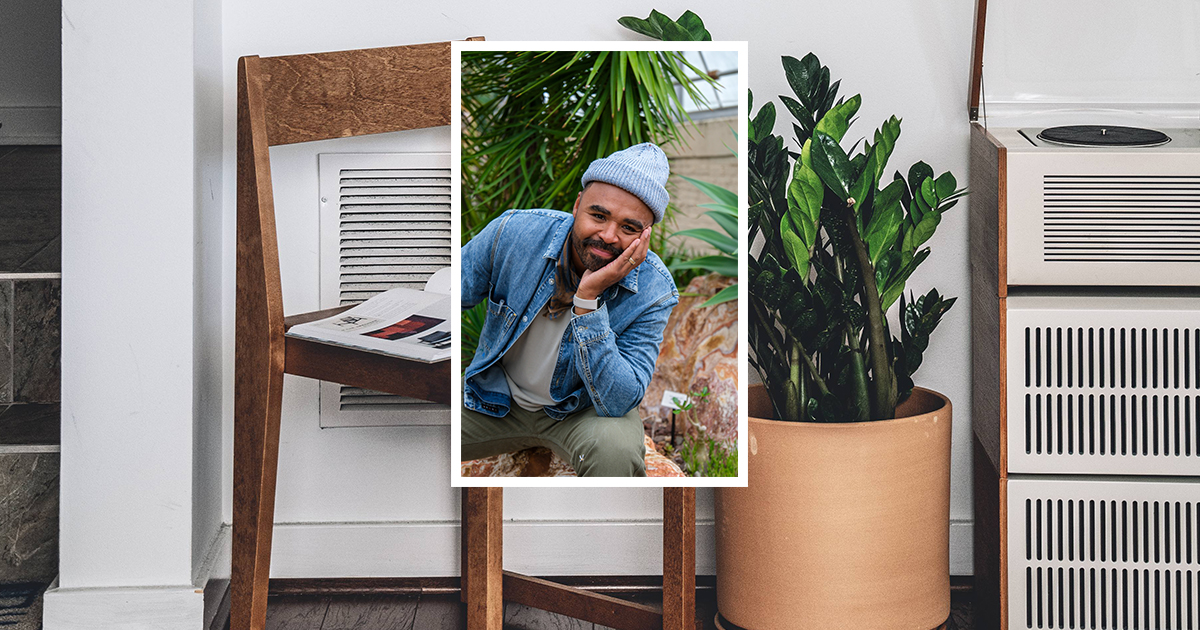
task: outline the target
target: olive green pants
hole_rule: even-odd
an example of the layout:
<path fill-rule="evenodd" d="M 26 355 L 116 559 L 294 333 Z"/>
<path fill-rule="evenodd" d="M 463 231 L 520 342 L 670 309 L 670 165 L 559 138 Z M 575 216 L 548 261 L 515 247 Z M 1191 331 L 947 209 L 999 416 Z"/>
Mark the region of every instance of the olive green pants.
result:
<path fill-rule="evenodd" d="M 572 466 L 578 476 L 646 477 L 644 460 L 645 454 L 643 423 L 636 408 L 622 417 L 602 417 L 590 406 L 558 422 L 542 411 L 532 412 L 515 405 L 506 417 L 497 418 L 468 409 L 462 408 L 462 459 L 466 461 L 538 446 L 547 447 Z"/>

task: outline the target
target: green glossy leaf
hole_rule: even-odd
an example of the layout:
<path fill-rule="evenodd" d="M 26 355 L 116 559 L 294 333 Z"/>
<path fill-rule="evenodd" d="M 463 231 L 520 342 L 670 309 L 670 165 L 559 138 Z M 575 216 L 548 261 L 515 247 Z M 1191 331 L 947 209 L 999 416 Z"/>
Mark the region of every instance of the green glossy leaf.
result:
<path fill-rule="evenodd" d="M 921 184 L 925 179 L 934 177 L 933 169 L 923 162 L 917 162 L 911 166 L 908 175 L 907 182 L 911 193 L 915 198 L 919 193 Z"/>
<path fill-rule="evenodd" d="M 813 92 L 814 82 L 819 82 L 821 66 L 818 58 L 810 53 L 801 60 L 788 56 L 782 57 L 782 64 L 784 69 L 785 77 L 796 96 L 803 100 Z"/>
<path fill-rule="evenodd" d="M 821 131 L 814 131 L 811 153 L 812 168 L 820 178 L 823 183 L 843 202 L 849 197 L 848 189 L 853 182 L 853 174 L 847 157 L 838 143 L 835 139 Z"/>
<path fill-rule="evenodd" d="M 691 36 L 691 41 L 712 41 L 711 33 L 705 28 L 703 22 L 699 16 L 689 10 L 683 13 L 676 22 L 687 31 Z"/>
<path fill-rule="evenodd" d="M 737 203 L 737 194 L 720 186 L 685 176 L 680 175 L 680 177 L 694 185 L 709 197 L 720 203 L 736 207 Z"/>
<path fill-rule="evenodd" d="M 737 259 L 719 255 L 712 255 L 695 258 L 687 261 L 683 261 L 674 264 L 670 267 L 672 270 L 683 269 L 701 269 L 732 277 L 737 277 L 738 273 L 737 266 Z"/>
<path fill-rule="evenodd" d="M 736 238 L 738 233 L 737 218 L 735 214 L 719 213 L 710 212 L 705 214 L 709 216 L 725 231 L 732 237 Z"/>
<path fill-rule="evenodd" d="M 807 277 L 809 269 L 810 258 L 809 249 L 786 213 L 782 218 L 780 224 L 780 232 L 785 251 L 793 267 L 801 277 Z"/>
<path fill-rule="evenodd" d="M 936 195 L 934 180 L 931 178 L 927 178 L 921 182 L 920 195 L 929 209 L 936 208 L 937 204 L 937 193 Z"/>
<path fill-rule="evenodd" d="M 662 29 L 663 33 L 662 37 L 663 41 L 695 41 L 693 35 L 684 27 L 672 21 L 668 21 L 662 25 Z"/>
<path fill-rule="evenodd" d="M 711 245 L 720 251 L 727 254 L 735 254 L 738 244 L 736 239 L 729 236 L 708 228 L 696 228 L 676 232 L 670 235 L 670 238 L 685 237 L 695 238 Z"/>
<path fill-rule="evenodd" d="M 793 225 L 797 228 L 806 250 L 811 250 L 816 242 L 820 217 L 820 211 L 824 193 L 824 189 L 818 176 L 813 170 L 798 162 L 794 171 L 787 195 L 788 203 L 788 214 L 791 218 Z"/>
<path fill-rule="evenodd" d="M 940 214 L 937 210 L 932 210 L 919 222 L 911 233 L 912 244 L 913 248 L 919 247 L 931 238 L 937 227 L 940 221 Z"/>
<path fill-rule="evenodd" d="M 875 145 L 870 148 L 866 162 L 861 169 L 857 179 L 848 192 L 851 198 L 855 199 L 856 211 L 861 213 L 861 207 L 869 195 L 875 188 L 878 182 L 875 176 L 877 171 L 877 164 L 882 154 L 882 146 Z M 863 157 L 862 153 L 855 158 Z"/>
<path fill-rule="evenodd" d="M 662 40 L 662 30 L 647 20 L 638 18 L 631 16 L 626 16 L 618 19 L 618 23 L 622 26 L 639 34 L 659 40 Z"/>
<path fill-rule="evenodd" d="M 873 215 L 863 235 L 863 239 L 867 246 L 868 252 L 873 265 L 878 265 L 881 257 L 894 243 L 903 219 L 903 211 L 898 198 L 892 197 L 890 193 L 886 199 L 882 192 L 876 198 Z"/>
<path fill-rule="evenodd" d="M 711 298 L 700 305 L 699 308 L 704 308 L 739 299 L 739 291 L 738 284 L 735 284 L 725 287 Z"/>
<path fill-rule="evenodd" d="M 774 103 L 768 102 L 760 109 L 758 114 L 751 120 L 749 142 L 753 143 L 758 142 L 765 138 L 773 132 L 776 118 L 776 112 Z"/>
<path fill-rule="evenodd" d="M 957 182 L 951 172 L 947 171 L 938 177 L 935 181 L 935 190 L 938 200 L 944 200 L 949 198 L 956 192 Z"/>
<path fill-rule="evenodd" d="M 895 301 L 899 298 L 903 291 L 905 283 L 915 270 L 930 254 L 930 250 L 926 248 L 907 258 L 901 268 L 896 271 L 890 280 L 890 284 L 881 293 L 881 307 L 886 312 Z"/>
<path fill-rule="evenodd" d="M 780 98 L 793 117 L 798 121 L 805 125 L 813 125 L 813 114 L 805 106 L 795 99 L 782 94 Z"/>
<path fill-rule="evenodd" d="M 861 105 L 861 95 L 855 95 L 845 102 L 828 111 L 816 125 L 815 130 L 824 132 L 840 143 L 849 126 L 849 122 Z"/>

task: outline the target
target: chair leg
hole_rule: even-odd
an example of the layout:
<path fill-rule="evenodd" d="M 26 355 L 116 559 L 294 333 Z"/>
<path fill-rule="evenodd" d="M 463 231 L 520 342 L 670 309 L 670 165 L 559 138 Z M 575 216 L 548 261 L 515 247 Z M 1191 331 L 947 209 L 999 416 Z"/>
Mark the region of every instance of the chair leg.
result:
<path fill-rule="evenodd" d="M 462 583 L 463 597 L 467 605 L 467 630 L 502 630 L 504 608 L 502 588 L 502 533 L 503 523 L 502 488 L 464 488 L 462 519 L 464 535 Z"/>
<path fill-rule="evenodd" d="M 663 488 L 664 542 L 663 573 L 663 630 L 695 630 L 695 488 Z"/>
<path fill-rule="evenodd" d="M 282 369 L 270 369 L 251 375 L 235 368 L 234 467 L 230 630 L 264 630 L 265 623 L 276 487 L 283 376 Z"/>

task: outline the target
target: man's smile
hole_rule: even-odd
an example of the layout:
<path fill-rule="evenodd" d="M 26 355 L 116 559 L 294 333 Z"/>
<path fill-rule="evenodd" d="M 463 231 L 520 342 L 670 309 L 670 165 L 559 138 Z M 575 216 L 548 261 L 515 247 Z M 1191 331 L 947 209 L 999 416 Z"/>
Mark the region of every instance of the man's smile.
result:
<path fill-rule="evenodd" d="M 612 258 L 616 255 L 606 250 L 595 247 L 590 247 L 590 251 L 596 256 L 608 259 Z"/>

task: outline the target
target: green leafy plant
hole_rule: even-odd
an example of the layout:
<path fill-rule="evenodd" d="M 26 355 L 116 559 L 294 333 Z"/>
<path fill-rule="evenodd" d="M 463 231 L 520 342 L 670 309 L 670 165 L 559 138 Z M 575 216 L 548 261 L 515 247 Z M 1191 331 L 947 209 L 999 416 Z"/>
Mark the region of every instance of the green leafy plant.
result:
<path fill-rule="evenodd" d="M 619 18 L 618 23 L 628 29 L 651 38 L 663 41 L 711 41 L 712 37 L 705 28 L 702 20 L 696 14 L 689 10 L 684 12 L 676 21 L 653 9 L 647 19 L 642 19 L 630 16 Z"/>
<path fill-rule="evenodd" d="M 839 81 L 831 82 L 829 70 L 811 53 L 802 59 L 783 57 L 783 72 L 795 96 L 779 97 L 792 116 L 797 152 L 786 149 L 784 137 L 773 135 L 776 119 L 775 104 L 768 102 L 750 119 L 748 145 L 750 169 L 750 241 L 761 240 L 762 249 L 749 260 L 752 363 L 764 381 L 778 419 L 804 421 L 847 422 L 893 418 L 896 406 L 909 395 L 931 333 L 954 302 L 933 290 L 916 299 L 903 297 L 905 282 L 931 252 L 924 244 L 931 238 L 942 216 L 965 194 L 949 171 L 938 176 L 922 161 L 880 185 L 887 163 L 900 134 L 901 120 L 892 116 L 868 139 L 859 139 L 848 152 L 841 147 L 861 103 L 861 97 L 838 98 Z M 886 312 L 899 299 L 901 337 L 891 336 Z"/>
<path fill-rule="evenodd" d="M 695 228 L 675 232 L 672 237 L 690 236 L 712 245 L 719 253 L 670 263 L 671 272 L 693 269 L 738 278 L 738 226 L 738 199 L 736 194 L 720 186 L 681 175 L 681 177 L 698 188 L 712 199 L 713 203 L 701 204 L 701 207 L 710 209 L 704 213 L 715 221 L 724 233 L 708 228 Z M 700 309 L 738 299 L 738 285 L 735 283 L 726 287 L 700 305 Z"/>
<path fill-rule="evenodd" d="M 462 236 L 464 244 L 503 211 L 514 208 L 550 208 L 568 210 L 572 207 L 583 170 L 594 160 L 643 141 L 667 144 L 679 140 L 688 119 L 677 84 L 693 98 L 704 99 L 689 78 L 711 79 L 689 64 L 680 52 L 629 51 L 541 52 L 519 51 L 467 51 L 463 53 L 462 84 Z M 474 353 L 486 315 L 482 305 L 462 313 L 462 365 L 464 370 Z M 669 205 L 662 226 L 652 234 L 651 248 L 669 260 L 681 257 L 666 246 L 674 211 Z"/>
<path fill-rule="evenodd" d="M 704 74 L 687 62 L 682 53 L 671 51 L 469 51 L 463 53 L 462 85 L 462 231 L 464 243 L 502 212 L 512 208 L 543 208 L 570 209 L 578 192 L 581 174 L 592 161 L 629 146 L 647 141 L 662 145 L 678 140 L 687 118 L 677 86 L 694 98 L 703 98 L 690 79 Z"/>
<path fill-rule="evenodd" d="M 695 430 L 691 432 L 686 431 L 679 448 L 669 443 L 665 445 L 666 454 L 675 458 L 686 475 L 695 477 L 738 476 L 738 464 L 736 443 L 718 439 L 708 434 L 706 427 L 698 421 L 696 408 L 711 394 L 706 386 L 700 391 L 690 392 L 686 399 L 671 398 L 678 410 L 676 415 Z"/>

